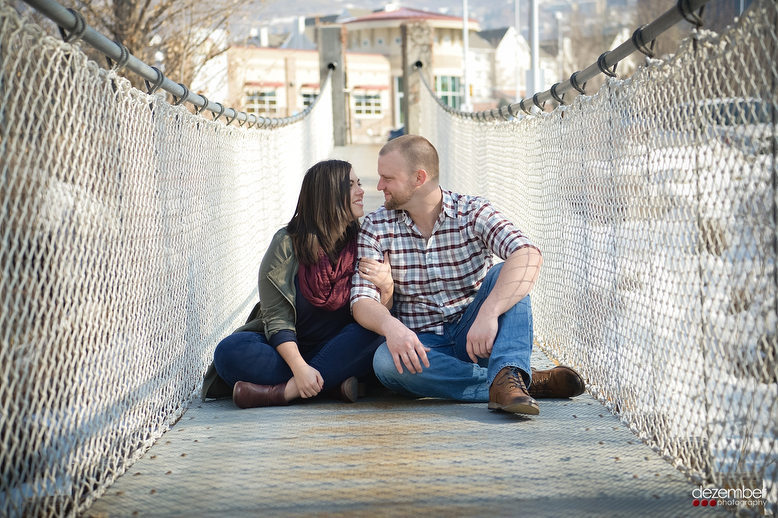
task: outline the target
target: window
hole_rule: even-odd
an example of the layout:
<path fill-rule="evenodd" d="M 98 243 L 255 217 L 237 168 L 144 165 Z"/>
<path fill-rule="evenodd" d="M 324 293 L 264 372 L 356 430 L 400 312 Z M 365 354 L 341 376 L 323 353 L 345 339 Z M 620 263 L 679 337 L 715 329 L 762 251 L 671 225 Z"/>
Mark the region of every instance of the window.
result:
<path fill-rule="evenodd" d="M 402 41 L 401 37 L 395 37 L 395 44 L 399 45 L 403 42 Z"/>
<path fill-rule="evenodd" d="M 303 107 L 306 108 L 311 105 L 319 94 L 319 90 L 317 89 L 305 88 L 307 89 L 301 89 L 302 103 Z"/>
<path fill-rule="evenodd" d="M 456 76 L 435 76 L 435 91 L 442 101 L 448 106 L 455 109 L 460 109 L 461 103 L 460 77 Z"/>
<path fill-rule="evenodd" d="M 370 43 L 368 39 L 363 39 L 362 44 L 363 47 L 368 47 Z"/>
<path fill-rule="evenodd" d="M 380 92 L 373 92 L 356 90 L 353 96 L 355 105 L 355 116 L 363 116 L 382 115 L 382 101 Z"/>
<path fill-rule="evenodd" d="M 384 44 L 384 39 L 382 38 L 378 38 L 376 42 L 377 46 L 383 46 Z"/>
<path fill-rule="evenodd" d="M 277 105 L 276 90 L 271 91 L 252 91 L 246 92 L 246 112 L 250 114 L 262 115 L 263 114 L 277 114 Z"/>

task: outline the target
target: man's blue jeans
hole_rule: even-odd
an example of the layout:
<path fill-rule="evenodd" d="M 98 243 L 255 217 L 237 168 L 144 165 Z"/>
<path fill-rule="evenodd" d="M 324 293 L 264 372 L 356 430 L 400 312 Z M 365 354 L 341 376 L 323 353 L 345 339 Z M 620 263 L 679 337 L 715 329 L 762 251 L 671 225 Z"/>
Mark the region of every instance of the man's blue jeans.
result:
<path fill-rule="evenodd" d="M 427 354 L 430 365 L 429 369 L 422 365 L 422 373 L 412 374 L 403 365 L 403 374 L 398 373 L 386 343 L 381 344 L 374 357 L 373 364 L 376 375 L 386 387 L 401 394 L 418 397 L 436 397 L 471 402 L 489 402 L 489 387 L 499 371 L 506 366 L 518 366 L 526 375 L 524 381 L 528 387 L 531 380 L 530 360 L 533 343 L 533 330 L 530 297 L 526 297 L 498 318 L 499 328 L 490 358 L 479 360 L 479 364 L 474 364 L 466 352 L 466 337 L 479 309 L 493 288 L 503 264 L 499 264 L 492 267 L 485 278 L 477 295 L 458 323 L 446 324 L 442 335 L 424 333 L 417 335 L 422 344 L 431 349 Z"/>

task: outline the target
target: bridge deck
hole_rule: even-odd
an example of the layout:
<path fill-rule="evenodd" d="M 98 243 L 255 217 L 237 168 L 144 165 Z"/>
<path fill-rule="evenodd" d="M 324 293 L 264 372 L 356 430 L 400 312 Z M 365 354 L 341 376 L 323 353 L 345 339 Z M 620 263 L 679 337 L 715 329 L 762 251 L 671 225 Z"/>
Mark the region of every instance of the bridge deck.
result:
<path fill-rule="evenodd" d="M 485 404 L 467 404 L 431 399 L 416 400 L 371 394 L 354 405 L 325 400 L 305 402 L 288 407 L 239 410 L 229 400 L 194 402 L 181 420 L 99 498 L 84 516 L 99 518 L 131 516 L 158 517 L 264 516 L 444 516 L 448 517 L 549 516 L 731 516 L 725 509 L 692 507 L 692 483 L 638 439 L 588 394 L 569 400 L 542 400 L 540 416 L 529 418 L 487 411 Z M 366 212 L 384 202 L 376 188 L 375 162 L 379 146 L 356 146 L 335 149 L 334 157 L 351 160 L 366 189 Z M 533 352 L 533 365 L 540 369 L 553 365 L 540 351 Z"/>
<path fill-rule="evenodd" d="M 331 400 L 310 401 L 286 407 L 239 410 L 228 400 L 194 402 L 181 420 L 99 498 L 84 516 L 96 518 L 140 516 L 148 517 L 275 516 L 434 516 L 489 517 L 526 515 L 545 516 L 731 516 L 726 509 L 693 507 L 691 493 L 694 486 L 679 472 L 641 442 L 590 396 L 586 394 L 570 400 L 541 400 L 541 415 L 530 418 L 488 411 L 485 404 L 467 404 L 431 399 L 414 400 L 393 396 L 370 396 L 353 405 Z M 552 365 L 541 352 L 534 352 L 533 364 L 540 368 Z"/>

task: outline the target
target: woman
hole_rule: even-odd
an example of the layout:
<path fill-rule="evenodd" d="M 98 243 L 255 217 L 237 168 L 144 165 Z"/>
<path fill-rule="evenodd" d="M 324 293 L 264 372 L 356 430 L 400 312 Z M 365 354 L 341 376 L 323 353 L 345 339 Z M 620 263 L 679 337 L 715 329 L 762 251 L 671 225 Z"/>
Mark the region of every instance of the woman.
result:
<path fill-rule="evenodd" d="M 372 356 L 384 339 L 355 323 L 350 313 L 349 301 L 351 282 L 356 262 L 356 239 L 359 228 L 358 218 L 364 215 L 363 200 L 364 191 L 350 163 L 338 160 L 327 160 L 310 167 L 304 178 L 295 214 L 287 226 L 275 234 L 260 266 L 259 279 L 260 306 L 258 316 L 219 343 L 214 354 L 215 370 L 232 387 L 233 402 L 241 408 L 288 404 L 297 397 L 308 398 L 330 391 L 351 402 L 357 401 L 357 377 L 372 372 Z M 393 286 L 388 264 L 362 262 L 368 271 L 360 274 L 381 289 L 383 303 L 391 305 Z"/>

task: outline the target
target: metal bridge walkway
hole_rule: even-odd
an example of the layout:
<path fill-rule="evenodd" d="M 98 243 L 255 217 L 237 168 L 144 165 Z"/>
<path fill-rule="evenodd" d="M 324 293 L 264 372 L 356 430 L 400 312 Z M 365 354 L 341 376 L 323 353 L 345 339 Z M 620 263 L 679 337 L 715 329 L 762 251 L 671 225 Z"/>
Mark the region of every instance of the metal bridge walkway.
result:
<path fill-rule="evenodd" d="M 202 402 L 195 400 L 181 419 L 83 514 L 93 518 L 126 517 L 388 517 L 420 516 L 433 517 L 591 516 L 642 517 L 733 516 L 725 508 L 693 507 L 692 483 L 645 445 L 588 393 L 570 400 L 540 400 L 540 416 L 529 418 L 487 411 L 486 404 L 468 404 L 431 399 L 415 399 L 370 395 L 353 405 L 331 400 L 316 400 L 285 407 L 239 410 L 228 400 Z M 384 199 L 375 189 L 378 146 L 336 148 L 332 157 L 350 160 L 365 189 L 366 212 L 375 209 Z M 540 369 L 554 365 L 538 348 L 533 354 L 533 366 Z"/>
<path fill-rule="evenodd" d="M 401 517 L 415 515 L 433 517 L 589 516 L 644 517 L 732 516 L 726 509 L 693 507 L 692 483 L 639 440 L 587 393 L 571 400 L 540 400 L 541 415 L 530 418 L 488 411 L 485 404 L 467 404 L 440 400 L 369 396 L 352 405 L 332 400 L 311 401 L 284 407 L 240 410 L 229 400 L 194 402 L 185 415 L 84 514 L 89 517 L 313 517 Z M 553 365 L 541 352 L 534 352 L 533 364 L 540 368 Z"/>

